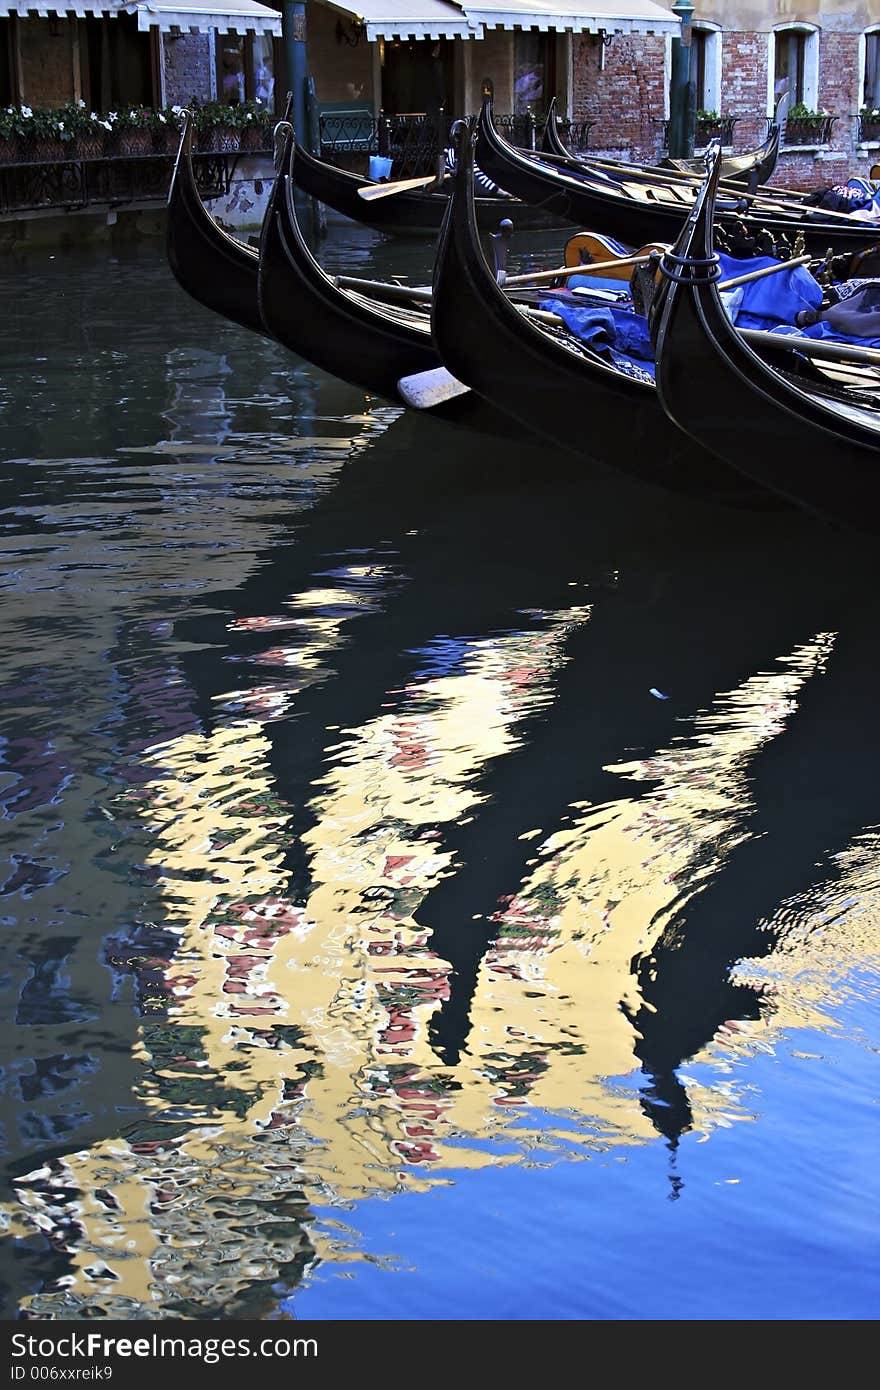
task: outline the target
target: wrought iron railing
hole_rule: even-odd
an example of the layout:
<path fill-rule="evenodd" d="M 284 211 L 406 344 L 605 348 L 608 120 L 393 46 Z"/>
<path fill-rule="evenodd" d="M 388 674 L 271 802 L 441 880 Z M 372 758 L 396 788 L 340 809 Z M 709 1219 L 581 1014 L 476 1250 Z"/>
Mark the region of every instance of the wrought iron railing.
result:
<path fill-rule="evenodd" d="M 96 205 L 115 208 L 134 203 L 160 201 L 167 198 L 174 161 L 174 155 L 141 155 L 129 157 L 117 156 L 0 164 L 0 215 L 33 210 L 77 210 Z M 193 156 L 196 178 L 202 197 L 219 197 L 229 192 L 231 178 L 238 156 L 234 154 L 197 152 Z"/>
<path fill-rule="evenodd" d="M 724 116 L 714 120 L 695 120 L 694 129 L 694 142 L 696 147 L 701 148 L 709 145 L 713 140 L 720 139 L 723 146 L 731 146 L 733 142 L 733 130 L 740 117 L 736 116 Z M 662 147 L 664 151 L 668 150 L 670 120 L 663 118 L 652 118 L 653 122 L 662 126 Z"/>
<path fill-rule="evenodd" d="M 733 128 L 740 118 L 736 116 L 723 116 L 713 120 L 696 118 L 695 123 L 695 145 L 700 146 L 707 146 L 714 140 L 720 140 L 723 146 L 730 146 L 733 142 Z"/>
<path fill-rule="evenodd" d="M 598 122 L 596 118 L 573 121 L 564 118 L 557 117 L 557 124 L 562 140 L 573 153 L 585 152 L 589 147 L 590 132 Z"/>
<path fill-rule="evenodd" d="M 816 146 L 830 143 L 833 125 L 840 118 L 835 115 L 826 115 L 817 120 L 787 120 L 782 135 L 782 146 L 787 147 L 799 145 Z"/>
<path fill-rule="evenodd" d="M 435 171 L 441 148 L 449 144 L 449 124 L 443 114 L 438 118 L 422 113 L 372 116 L 364 112 L 332 112 L 321 113 L 318 123 L 321 157 L 330 161 L 353 154 L 381 155 L 392 159 L 391 177 L 397 179 Z M 496 126 L 505 138 L 523 149 L 540 148 L 545 121 L 533 115 L 496 114 L 492 115 Z M 560 132 L 573 150 L 586 150 L 593 119 L 574 122 L 559 120 Z"/>
<path fill-rule="evenodd" d="M 857 142 L 880 141 L 880 120 L 876 120 L 859 114 L 856 118 L 857 124 L 857 130 L 856 134 Z"/>

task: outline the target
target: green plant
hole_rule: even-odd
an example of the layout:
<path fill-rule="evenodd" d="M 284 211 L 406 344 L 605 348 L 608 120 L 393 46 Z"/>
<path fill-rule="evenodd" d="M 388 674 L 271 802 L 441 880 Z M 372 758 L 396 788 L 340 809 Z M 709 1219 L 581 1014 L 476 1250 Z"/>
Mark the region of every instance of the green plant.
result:
<path fill-rule="evenodd" d="M 148 124 L 151 113 L 144 108 L 130 107 L 110 112 L 101 122 L 107 129 L 114 133 L 148 128 Z"/>
<path fill-rule="evenodd" d="M 54 112 L 59 124 L 62 128 L 60 132 L 63 139 L 72 139 L 85 134 L 93 134 L 100 129 L 98 116 L 93 112 L 89 112 L 84 102 L 82 100 L 68 102 Z"/>
<path fill-rule="evenodd" d="M 238 129 L 246 129 L 255 126 L 266 128 L 272 123 L 272 114 L 263 102 L 256 100 L 248 100 L 229 109 L 234 115 L 234 123 Z"/>
<path fill-rule="evenodd" d="M 860 108 L 858 115 L 863 122 L 872 123 L 880 123 L 880 107 L 873 107 L 865 105 Z"/>
<path fill-rule="evenodd" d="M 237 126 L 236 112 L 238 108 L 219 101 L 210 101 L 200 104 L 193 102 L 191 107 L 194 127 L 199 132 L 210 130 L 218 127 L 233 128 Z"/>
<path fill-rule="evenodd" d="M 185 112 L 183 107 L 175 104 L 166 106 L 157 110 L 146 112 L 146 123 L 154 133 L 161 134 L 169 130 L 179 132 L 183 126 Z"/>
<path fill-rule="evenodd" d="M 29 132 L 32 113 L 31 109 L 27 107 L 19 107 L 9 106 L 0 110 L 0 138 L 11 139 L 25 137 Z"/>
<path fill-rule="evenodd" d="M 788 111 L 787 123 L 810 127 L 820 127 L 827 119 L 830 113 L 824 110 L 815 110 L 807 107 L 802 101 L 793 105 Z"/>
<path fill-rule="evenodd" d="M 695 115 L 696 121 L 701 124 L 716 124 L 720 123 L 722 118 L 716 110 L 697 109 Z"/>

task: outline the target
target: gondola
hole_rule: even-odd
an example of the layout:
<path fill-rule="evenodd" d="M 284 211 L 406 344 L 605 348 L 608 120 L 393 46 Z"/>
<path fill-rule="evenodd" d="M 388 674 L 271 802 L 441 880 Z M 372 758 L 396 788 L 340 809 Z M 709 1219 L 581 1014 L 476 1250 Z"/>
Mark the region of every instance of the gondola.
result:
<path fill-rule="evenodd" d="M 691 441 L 663 413 L 650 375 L 613 364 L 568 333 L 527 318 L 502 290 L 487 263 L 480 244 L 473 199 L 474 140 L 470 124 L 457 122 L 453 131 L 457 167 L 451 199 L 438 242 L 433 280 L 432 329 L 436 346 L 451 373 L 524 426 L 581 458 L 596 460 L 639 479 L 703 499 L 754 507 L 771 505 L 770 493 L 745 481 L 742 474 Z"/>
<path fill-rule="evenodd" d="M 880 405 L 867 392 L 861 396 L 799 372 L 797 356 L 782 348 L 766 357 L 759 355 L 727 316 L 714 285 L 719 273 L 711 234 L 719 171 L 717 159 L 674 250 L 659 263 L 665 279 L 652 307 L 651 321 L 656 353 L 656 380 L 659 399 L 669 419 L 693 439 L 761 485 L 772 489 L 785 499 L 833 521 L 875 534 L 880 533 Z"/>
<path fill-rule="evenodd" d="M 316 157 L 297 143 L 297 183 L 301 189 L 322 203 L 349 218 L 381 232 L 402 236 L 437 236 L 448 200 L 448 181 L 444 180 L 441 189 L 399 192 L 384 198 L 367 201 L 359 196 L 358 189 L 370 187 L 372 181 L 352 172 L 338 168 Z M 507 195 L 489 195 L 476 198 L 476 213 L 481 230 L 495 230 L 500 220 L 507 218 L 515 219 L 518 230 L 566 230 L 570 223 L 565 217 L 533 207 Z"/>
<path fill-rule="evenodd" d="M 753 188 L 766 183 L 774 172 L 778 161 L 781 135 L 781 112 L 779 107 L 765 139 L 755 150 L 722 157 L 721 179 L 728 183 L 737 183 Z M 590 155 L 578 156 L 565 145 L 560 133 L 556 107 L 557 103 L 554 96 L 548 110 L 542 142 L 542 152 L 566 160 L 589 165 Z M 706 163 L 703 158 L 675 159 L 667 157 L 657 165 L 638 165 L 639 168 L 662 177 L 664 171 L 703 177 Z M 610 160 L 602 163 L 617 165 L 625 170 L 626 166 L 621 160 Z"/>
<path fill-rule="evenodd" d="M 553 163 L 509 145 L 493 126 L 490 99 L 484 99 L 478 123 L 477 162 L 488 175 L 524 201 L 576 223 L 611 235 L 626 245 L 637 246 L 651 241 L 674 242 L 699 186 L 626 177 L 625 173 L 588 164 L 576 171 L 569 163 Z M 777 198 L 765 192 L 715 200 L 716 223 L 725 229 L 744 229 L 747 234 L 764 234 L 791 245 L 801 236 L 806 250 L 818 256 L 830 249 L 837 253 L 860 249 L 880 233 L 861 220 L 806 207 L 781 192 Z"/>
<path fill-rule="evenodd" d="M 169 191 L 166 242 L 169 263 L 180 286 L 199 303 L 231 321 L 282 343 L 302 358 L 365 390 L 399 403 L 398 378 L 441 367 L 431 342 L 429 316 L 422 307 L 383 304 L 339 290 L 308 251 L 297 225 L 292 197 L 277 179 L 267 210 L 263 231 L 268 253 L 262 261 L 258 250 L 237 240 L 218 225 L 199 196 L 191 160 L 192 119 L 187 115 Z M 444 401 L 422 413 L 507 439 L 516 432 L 508 419 L 469 393 Z M 276 128 L 278 169 L 286 169 L 291 150 L 289 125 L 282 123 Z"/>
<path fill-rule="evenodd" d="M 195 300 L 229 320 L 260 334 L 267 332 L 259 311 L 257 296 L 258 253 L 255 249 L 241 242 L 221 228 L 205 206 L 199 194 L 192 164 L 192 117 L 187 113 L 169 190 L 166 226 L 166 254 L 171 269 L 181 287 Z"/>
<path fill-rule="evenodd" d="M 302 151 L 289 124 L 279 124 L 279 169 L 263 220 L 256 290 L 263 324 L 271 335 L 307 361 L 369 393 L 397 403 L 404 403 L 397 387 L 399 380 L 442 368 L 442 362 L 432 341 L 429 313 L 419 303 L 387 303 L 359 291 L 340 287 L 323 269 L 309 250 L 298 224 L 293 189 L 299 182 Z M 469 391 L 442 401 L 426 414 L 506 439 L 515 434 L 509 418 Z M 385 287 L 400 292 L 401 287 Z"/>

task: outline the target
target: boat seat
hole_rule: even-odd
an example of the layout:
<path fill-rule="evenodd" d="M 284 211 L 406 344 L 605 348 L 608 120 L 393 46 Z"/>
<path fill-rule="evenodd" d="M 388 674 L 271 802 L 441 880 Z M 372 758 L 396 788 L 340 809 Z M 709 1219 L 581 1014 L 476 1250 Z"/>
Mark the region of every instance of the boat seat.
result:
<path fill-rule="evenodd" d="M 667 204 L 693 206 L 693 198 L 670 185 L 666 186 L 638 183 L 628 181 L 620 184 L 627 194 L 638 201 Z"/>
<path fill-rule="evenodd" d="M 693 206 L 693 196 L 673 185 L 656 185 L 648 187 L 648 195 L 650 199 L 671 203 Z"/>

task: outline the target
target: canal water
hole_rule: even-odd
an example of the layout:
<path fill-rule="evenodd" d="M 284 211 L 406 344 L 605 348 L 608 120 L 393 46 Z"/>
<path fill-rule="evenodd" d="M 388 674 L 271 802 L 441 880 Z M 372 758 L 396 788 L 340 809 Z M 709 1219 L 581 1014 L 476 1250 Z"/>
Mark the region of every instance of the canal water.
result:
<path fill-rule="evenodd" d="M 417 417 L 348 386 L 191 302 L 173 281 L 159 246 L 32 253 L 0 270 L 0 427 L 2 767 L 2 1316 L 7 1319 L 692 1320 L 874 1319 L 879 1301 L 880 743 L 876 652 L 880 620 L 875 546 L 796 512 L 740 512 L 672 496 L 588 462 L 592 402 L 582 398 L 583 461 L 516 437 L 505 443 Z M 320 246 L 326 265 L 356 274 L 430 276 L 430 246 L 391 241 L 337 220 Z M 558 257 L 558 237 L 521 246 L 518 264 Z"/>

